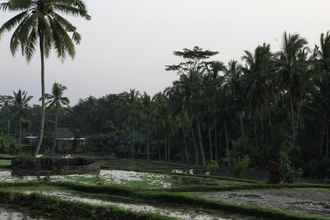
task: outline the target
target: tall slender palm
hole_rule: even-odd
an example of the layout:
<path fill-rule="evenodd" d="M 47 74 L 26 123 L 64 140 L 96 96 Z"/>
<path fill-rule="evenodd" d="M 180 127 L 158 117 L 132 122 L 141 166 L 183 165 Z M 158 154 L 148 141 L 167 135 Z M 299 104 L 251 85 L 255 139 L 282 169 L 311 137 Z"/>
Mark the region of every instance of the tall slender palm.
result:
<path fill-rule="evenodd" d="M 232 113 L 238 112 L 239 109 L 243 107 L 244 99 L 244 95 L 242 85 L 243 72 L 243 68 L 241 64 L 235 60 L 231 60 L 228 64 L 225 70 L 225 80 L 222 87 L 220 95 L 220 99 L 222 104 L 221 112 L 223 123 L 224 137 L 225 135 L 226 156 L 228 157 L 230 153 L 229 144 L 230 146 L 231 139 L 229 130 L 231 125 L 234 118 Z M 241 120 L 241 136 L 245 136 L 245 131 L 243 123 L 243 120 Z M 243 116 L 238 116 L 241 117 Z"/>
<path fill-rule="evenodd" d="M 317 110 L 313 112 L 318 115 L 319 115 L 320 119 L 320 154 L 323 155 L 323 148 L 325 148 L 325 153 L 328 158 L 330 156 L 330 152 L 329 145 L 330 147 L 329 133 L 330 111 L 330 90 L 329 92 L 330 84 L 330 32 L 325 33 L 327 34 L 322 33 L 320 39 L 320 47 L 316 46 L 314 53 L 314 71 L 318 73 L 318 77 L 315 77 L 315 84 L 317 89 L 313 93 L 314 105 L 313 107 Z"/>
<path fill-rule="evenodd" d="M 0 4 L 0 10 L 17 12 L 19 13 L 3 24 L 0 28 L 0 37 L 6 31 L 11 31 L 16 27 L 11 38 L 10 47 L 12 54 L 15 55 L 20 45 L 22 54 L 28 61 L 30 61 L 36 50 L 39 42 L 39 46 L 41 61 L 41 89 L 42 113 L 40 135 L 40 139 L 35 153 L 38 154 L 43 142 L 45 123 L 45 112 L 46 108 L 45 103 L 45 57 L 48 57 L 52 48 L 56 50 L 58 57 L 64 59 L 67 54 L 73 58 L 75 55 L 75 44 L 79 44 L 81 40 L 81 36 L 77 31 L 76 27 L 60 14 L 61 13 L 90 19 L 90 16 L 88 15 L 86 6 L 82 0 L 7 0 Z"/>
<path fill-rule="evenodd" d="M 29 105 L 29 103 L 33 97 L 28 95 L 29 94 L 25 91 L 19 90 L 16 92 L 14 91 L 13 93 L 14 97 L 14 101 L 13 106 L 12 106 L 15 118 L 17 118 L 19 130 L 19 141 L 20 145 L 22 143 L 23 135 L 23 125 L 24 117 L 26 116 Z"/>
<path fill-rule="evenodd" d="M 283 40 L 283 50 L 279 53 L 278 62 L 278 70 L 280 79 L 279 81 L 281 85 L 282 89 L 282 93 L 288 107 L 288 111 L 290 116 L 291 128 L 291 135 L 289 143 L 295 148 L 297 138 L 300 121 L 300 114 L 302 106 L 306 92 L 306 87 L 309 81 L 308 74 L 308 64 L 307 59 L 309 48 L 306 46 L 308 42 L 298 34 L 289 34 L 285 33 Z"/>
<path fill-rule="evenodd" d="M 245 66 L 243 70 L 245 74 L 245 90 L 247 97 L 247 103 L 248 109 L 250 113 L 254 118 L 255 138 L 257 148 L 260 142 L 264 141 L 266 133 L 264 121 L 266 119 L 270 120 L 271 101 L 273 97 L 273 92 L 272 79 L 274 75 L 274 57 L 268 44 L 264 44 L 257 47 L 253 53 L 246 51 L 244 56 L 242 58 L 245 62 Z M 261 135 L 257 135 L 259 127 L 262 129 Z"/>
<path fill-rule="evenodd" d="M 56 153 L 55 152 L 56 142 L 57 136 L 56 136 L 58 128 L 58 120 L 60 111 L 65 107 L 68 107 L 70 102 L 68 97 L 63 96 L 64 94 L 64 92 L 67 88 L 59 83 L 55 82 L 53 85 L 52 90 L 52 94 L 45 94 L 45 99 L 47 100 L 46 105 L 48 108 L 53 109 L 55 113 L 54 130 L 54 140 L 52 150 L 52 154 Z"/>

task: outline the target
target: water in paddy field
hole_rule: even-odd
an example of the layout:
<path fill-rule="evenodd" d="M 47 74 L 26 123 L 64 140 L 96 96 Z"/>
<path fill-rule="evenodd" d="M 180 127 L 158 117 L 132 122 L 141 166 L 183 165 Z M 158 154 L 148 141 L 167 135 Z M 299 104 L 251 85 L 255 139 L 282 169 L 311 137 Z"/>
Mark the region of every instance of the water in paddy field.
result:
<path fill-rule="evenodd" d="M 21 211 L 16 210 L 11 208 L 5 208 L 0 206 L 0 220 L 46 220 L 43 218 L 34 218 L 28 215 L 28 214 Z"/>

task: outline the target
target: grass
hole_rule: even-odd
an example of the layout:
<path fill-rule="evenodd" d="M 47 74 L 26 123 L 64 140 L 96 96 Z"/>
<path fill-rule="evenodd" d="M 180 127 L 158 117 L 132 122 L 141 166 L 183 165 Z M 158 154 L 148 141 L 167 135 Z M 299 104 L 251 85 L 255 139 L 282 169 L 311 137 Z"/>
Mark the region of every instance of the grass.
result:
<path fill-rule="evenodd" d="M 0 159 L 0 168 L 7 168 L 11 166 L 11 160 L 6 160 Z"/>
<path fill-rule="evenodd" d="M 199 198 L 191 194 L 187 193 L 152 192 L 137 192 L 131 189 L 123 187 L 95 186 L 92 186 L 70 183 L 56 183 L 49 186 L 39 185 L 43 190 L 60 190 L 58 189 L 80 192 L 103 196 L 107 195 L 112 196 L 117 195 L 145 202 L 147 203 L 151 201 L 155 203 L 177 207 L 180 206 L 188 206 L 194 208 L 201 208 L 215 210 L 221 210 L 233 213 L 238 213 L 242 215 L 246 215 L 265 218 L 269 219 L 284 220 L 329 220 L 329 218 L 307 214 L 299 213 L 294 213 L 287 210 L 279 210 L 268 208 L 263 208 L 255 206 L 245 205 L 230 204 L 220 201 L 215 201 Z M 9 188 L 8 191 L 18 190 L 18 186 Z M 34 188 L 38 186 L 36 182 Z"/>
<path fill-rule="evenodd" d="M 174 220 L 174 218 L 167 217 L 156 214 L 139 213 L 133 212 L 116 207 L 106 206 L 87 204 L 86 203 L 65 201 L 60 199 L 52 198 L 48 196 L 44 196 L 39 194 L 32 194 L 28 195 L 18 192 L 14 192 L 2 189 L 0 191 L 0 203 L 9 203 L 17 205 L 28 208 L 34 210 L 38 210 L 45 214 L 47 213 L 47 217 L 51 217 L 55 219 L 77 219 L 82 220 L 115 219 L 140 220 Z"/>
<path fill-rule="evenodd" d="M 104 199 L 121 198 L 127 201 L 136 201 L 144 203 L 150 203 L 172 207 L 187 206 L 193 209 L 198 208 L 202 208 L 210 210 L 220 210 L 235 214 L 239 214 L 244 215 L 277 220 L 329 220 L 329 218 L 307 214 L 293 212 L 289 210 L 279 210 L 272 208 L 261 207 L 248 205 L 230 204 L 223 201 L 215 201 L 203 198 L 196 197 L 192 192 L 201 192 L 246 190 L 267 189 L 304 189 L 315 188 L 319 189 L 330 190 L 330 185 L 322 184 L 286 184 L 274 185 L 247 179 L 242 179 L 212 176 L 176 174 L 169 174 L 169 170 L 174 168 L 175 164 L 167 170 L 161 168 L 167 164 L 149 165 L 143 161 L 131 161 L 125 165 L 125 169 L 121 166 L 125 161 L 121 159 L 116 166 L 111 167 L 111 169 L 127 170 L 131 170 L 144 172 L 156 165 L 157 171 L 151 171 L 155 173 L 167 175 L 166 180 L 172 184 L 172 188 L 164 189 L 159 186 L 151 186 L 149 178 L 144 178 L 140 181 L 132 181 L 121 185 L 103 181 L 96 177 L 82 176 L 68 177 L 69 182 L 52 183 L 48 182 L 13 183 L 0 184 L 0 190 L 9 193 L 20 193 L 24 191 L 70 191 L 92 195 Z M 72 203 L 66 205 L 79 209 L 79 203 L 76 208 Z M 162 219 L 158 215 L 154 218 L 149 216 L 149 219 Z M 137 165 L 142 165 L 143 168 L 137 169 Z M 0 192 L 0 203 L 1 199 L 2 192 Z M 83 214 L 80 219 L 85 219 Z"/>

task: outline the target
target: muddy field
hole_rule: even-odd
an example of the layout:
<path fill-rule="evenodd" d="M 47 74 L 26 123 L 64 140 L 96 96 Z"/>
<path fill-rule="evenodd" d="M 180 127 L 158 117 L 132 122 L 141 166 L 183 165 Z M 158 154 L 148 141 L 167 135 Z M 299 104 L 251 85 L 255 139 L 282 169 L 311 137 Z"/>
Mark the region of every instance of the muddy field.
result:
<path fill-rule="evenodd" d="M 254 206 L 293 211 L 295 212 L 321 215 L 326 217 L 330 217 L 330 190 L 326 189 L 306 188 L 304 189 L 280 189 L 258 190 L 250 190 L 227 192 L 196 193 L 196 195 L 203 198 L 212 200 L 217 201 L 223 201 L 228 203 L 232 203 L 246 205 L 254 205 Z"/>
<path fill-rule="evenodd" d="M 9 207 L 6 205 L 1 205 L 0 203 L 0 220 L 46 220 L 45 218 L 33 217 L 26 211 L 21 209 L 10 207 Z"/>

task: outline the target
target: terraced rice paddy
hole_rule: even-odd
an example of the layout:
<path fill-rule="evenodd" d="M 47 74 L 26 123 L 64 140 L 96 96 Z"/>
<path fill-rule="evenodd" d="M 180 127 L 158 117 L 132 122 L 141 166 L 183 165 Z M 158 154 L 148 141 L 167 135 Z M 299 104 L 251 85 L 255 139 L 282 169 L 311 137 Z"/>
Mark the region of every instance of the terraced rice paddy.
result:
<path fill-rule="evenodd" d="M 129 171 L 125 170 L 102 170 L 98 176 L 87 175 L 54 176 L 46 177 L 27 177 L 21 178 L 12 176 L 10 171 L 2 170 L 0 174 L 0 183 L 15 184 L 24 182 L 24 186 L 7 186 L 6 191 L 22 193 L 26 195 L 39 195 L 64 201 L 72 204 L 79 203 L 105 208 L 114 208 L 137 214 L 149 214 L 168 217 L 173 219 L 188 220 L 265 220 L 274 215 L 280 217 L 275 219 L 286 219 L 286 213 L 298 220 L 313 219 L 330 219 L 330 189 L 320 188 L 258 189 L 258 183 L 245 182 L 241 180 L 224 180 L 220 178 L 202 177 L 187 175 L 178 175 L 159 173 Z M 42 184 L 35 186 L 29 184 L 34 184 L 40 180 Z M 65 184 L 74 184 L 79 187 L 71 187 Z M 92 187 L 101 187 L 99 190 Z M 242 212 L 239 211 L 242 206 Z M 249 188 L 257 188 L 252 190 Z"/>
<path fill-rule="evenodd" d="M 45 218 L 37 217 L 30 217 L 32 216 L 24 211 L 20 210 L 19 210 L 12 208 L 10 208 L 6 205 L 0 205 L 0 220 L 46 220 Z"/>
<path fill-rule="evenodd" d="M 289 189 L 278 189 L 256 190 L 247 190 L 228 192 L 214 192 L 198 193 L 194 193 L 194 195 L 204 199 L 215 201 L 226 202 L 232 204 L 246 205 L 250 205 L 265 208 L 270 208 L 278 210 L 285 210 L 296 213 L 315 214 L 326 217 L 330 217 L 330 189 L 309 188 L 305 189 L 295 188 L 291 188 Z"/>
<path fill-rule="evenodd" d="M 53 176 L 47 177 L 47 180 L 51 182 L 73 182 L 85 184 L 110 185 L 122 185 L 135 188 L 152 189 L 169 189 L 177 187 L 198 186 L 222 186 L 245 185 L 251 185 L 248 183 L 243 183 L 232 181 L 209 179 L 205 182 L 205 178 L 201 178 L 192 176 L 181 176 L 160 174 L 144 172 L 140 172 L 121 170 L 101 170 L 100 175 L 97 176 L 93 175 L 79 175 L 57 176 Z M 42 179 L 46 179 L 46 177 L 42 177 L 28 176 L 20 178 L 21 177 L 13 177 L 10 171 L 0 171 L 0 182 L 12 183 L 23 182 L 36 181 Z"/>

